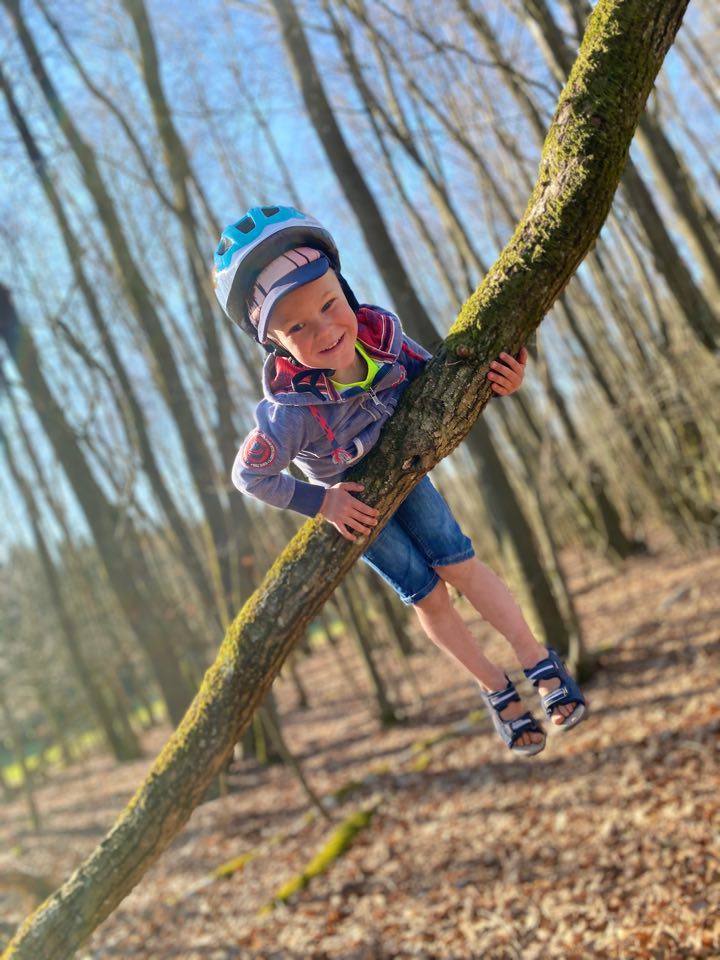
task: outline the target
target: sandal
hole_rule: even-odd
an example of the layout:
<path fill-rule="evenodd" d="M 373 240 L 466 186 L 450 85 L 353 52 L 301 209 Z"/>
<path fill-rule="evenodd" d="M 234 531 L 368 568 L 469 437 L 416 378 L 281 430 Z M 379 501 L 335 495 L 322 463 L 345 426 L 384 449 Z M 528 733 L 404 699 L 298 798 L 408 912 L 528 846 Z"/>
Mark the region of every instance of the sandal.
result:
<path fill-rule="evenodd" d="M 481 696 L 487 707 L 495 729 L 503 741 L 514 753 L 525 756 L 534 756 L 544 749 L 546 741 L 545 732 L 530 711 L 512 720 L 505 720 L 500 717 L 500 713 L 512 702 L 522 702 L 513 683 L 506 675 L 507 685 L 503 690 L 489 693 L 481 692 Z M 536 732 L 543 735 L 543 740 L 519 746 L 515 746 L 518 739 L 526 732 Z"/>
<path fill-rule="evenodd" d="M 560 685 L 549 693 L 540 697 L 542 707 L 548 720 L 552 721 L 552 713 L 558 706 L 566 704 L 576 704 L 575 708 L 572 713 L 565 717 L 562 724 L 553 724 L 555 728 L 562 731 L 578 725 L 587 716 L 587 705 L 577 683 L 567 670 L 564 663 L 556 651 L 551 648 L 547 648 L 548 656 L 536 663 L 534 667 L 524 671 L 526 676 L 537 689 L 540 681 L 553 678 L 559 679 Z"/>

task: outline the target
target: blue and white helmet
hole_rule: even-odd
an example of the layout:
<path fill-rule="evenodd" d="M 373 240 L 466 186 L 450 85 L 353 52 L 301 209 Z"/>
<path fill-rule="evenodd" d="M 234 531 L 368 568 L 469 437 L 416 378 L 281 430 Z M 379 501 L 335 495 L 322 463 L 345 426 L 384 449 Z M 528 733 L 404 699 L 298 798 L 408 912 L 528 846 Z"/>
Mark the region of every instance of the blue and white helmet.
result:
<path fill-rule="evenodd" d="M 265 267 L 282 254 L 298 246 L 308 246 L 321 250 L 339 277 L 340 263 L 337 247 L 330 233 L 315 219 L 292 207 L 278 206 L 252 207 L 244 216 L 224 230 L 214 255 L 213 281 L 216 297 L 227 316 L 253 338 L 258 340 L 256 327 L 250 320 L 248 307 L 256 280 Z"/>

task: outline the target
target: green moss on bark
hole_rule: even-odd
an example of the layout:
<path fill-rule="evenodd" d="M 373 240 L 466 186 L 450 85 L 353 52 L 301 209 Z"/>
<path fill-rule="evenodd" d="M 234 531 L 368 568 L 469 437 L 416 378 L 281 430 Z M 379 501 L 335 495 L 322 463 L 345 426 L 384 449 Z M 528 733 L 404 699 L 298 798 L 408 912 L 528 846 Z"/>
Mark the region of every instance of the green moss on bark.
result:
<path fill-rule="evenodd" d="M 267 913 L 280 903 L 286 902 L 294 894 L 306 888 L 313 878 L 325 873 L 333 863 L 347 851 L 359 834 L 368 827 L 379 805 L 379 801 L 373 807 L 358 811 L 346 818 L 343 822 L 333 833 L 328 841 L 310 862 L 302 872 L 280 887 L 271 900 L 260 912 Z"/>

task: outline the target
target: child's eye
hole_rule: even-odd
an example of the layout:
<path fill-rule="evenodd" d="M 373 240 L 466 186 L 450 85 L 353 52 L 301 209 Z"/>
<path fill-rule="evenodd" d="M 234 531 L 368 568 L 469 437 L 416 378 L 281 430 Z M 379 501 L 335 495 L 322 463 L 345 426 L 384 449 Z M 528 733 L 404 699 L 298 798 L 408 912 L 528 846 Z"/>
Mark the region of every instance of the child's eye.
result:
<path fill-rule="evenodd" d="M 325 303 L 322 308 L 322 312 L 325 312 L 330 309 L 334 302 L 335 298 L 332 298 Z"/>
<path fill-rule="evenodd" d="M 291 334 L 300 332 L 301 331 L 303 327 L 303 323 L 296 323 L 290 328 L 288 332 Z"/>

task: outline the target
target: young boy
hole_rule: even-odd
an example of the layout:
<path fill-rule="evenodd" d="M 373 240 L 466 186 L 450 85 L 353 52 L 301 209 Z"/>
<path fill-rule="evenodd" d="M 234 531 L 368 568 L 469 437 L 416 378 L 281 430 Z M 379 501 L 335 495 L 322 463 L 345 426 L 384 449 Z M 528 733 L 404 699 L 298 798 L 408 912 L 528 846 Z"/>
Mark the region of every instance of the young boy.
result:
<path fill-rule="evenodd" d="M 360 305 L 340 272 L 340 260 L 332 236 L 314 219 L 290 207 L 255 207 L 224 231 L 215 254 L 214 282 L 216 294 L 226 314 L 269 352 L 263 371 L 264 398 L 256 409 L 256 427 L 244 441 L 234 464 L 232 481 L 240 490 L 273 505 L 313 516 L 319 513 L 350 541 L 370 533 L 377 522 L 378 511 L 361 501 L 362 484 L 342 480 L 349 466 L 361 460 L 377 441 L 382 428 L 409 382 L 420 373 L 430 355 L 403 332 L 398 317 L 373 305 Z M 474 675 L 499 735 L 516 755 L 535 755 L 546 745 L 544 729 L 524 707 L 510 679 L 484 656 L 452 603 L 445 583 L 453 584 L 508 641 L 527 676 L 539 690 L 546 717 L 564 731 L 579 723 L 586 711 L 584 698 L 556 652 L 539 646 L 505 584 L 475 557 L 471 542 L 460 529 L 443 498 L 425 476 L 400 506 L 362 557 L 415 609 L 427 636 Z M 510 395 L 521 385 L 528 353 L 523 349 L 518 360 L 503 352 L 488 376 L 497 395 Z M 284 471 L 292 460 L 312 482 L 299 481 Z"/>

